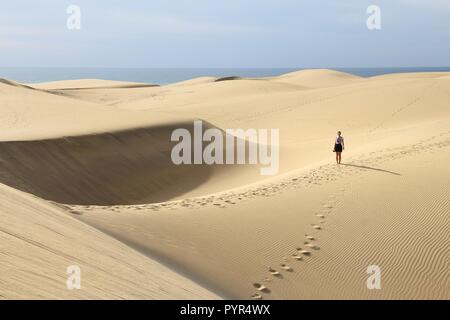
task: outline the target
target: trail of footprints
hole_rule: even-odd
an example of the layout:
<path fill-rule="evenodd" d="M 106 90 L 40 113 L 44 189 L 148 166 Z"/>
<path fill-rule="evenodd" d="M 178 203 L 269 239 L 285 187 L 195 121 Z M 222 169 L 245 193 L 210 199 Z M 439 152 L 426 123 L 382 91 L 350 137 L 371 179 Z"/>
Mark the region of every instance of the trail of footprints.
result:
<path fill-rule="evenodd" d="M 385 154 L 367 159 L 359 159 L 358 165 L 363 166 L 367 166 L 381 163 L 409 155 L 425 151 L 433 151 L 441 148 L 450 146 L 450 140 L 446 140 L 438 142 L 431 142 L 439 137 L 434 137 L 418 143 L 410 147 L 396 148 L 391 149 Z M 294 262 L 300 262 L 308 258 L 312 258 L 314 250 L 321 250 L 317 243 L 318 240 L 316 236 L 306 234 L 303 245 L 295 248 L 295 252 L 291 254 L 290 259 Z M 317 223 L 310 226 L 315 232 L 310 234 L 316 234 L 322 230 L 327 217 L 332 213 L 336 196 L 332 194 L 327 202 L 323 204 L 321 210 L 315 214 L 318 220 Z M 282 262 L 279 266 L 279 271 L 269 266 L 269 273 L 277 279 L 283 279 L 282 271 L 294 272 L 294 268 L 288 265 L 288 258 L 284 257 Z M 272 292 L 266 285 L 262 285 L 258 283 L 253 283 L 257 291 L 250 298 L 259 300 L 264 299 L 264 295 L 268 295 Z M 271 278 L 265 278 L 263 282 L 272 282 Z M 450 131 L 440 134 L 441 137 L 448 135 Z M 345 192 L 345 188 L 340 188 L 340 192 Z M 377 154 L 377 152 L 371 152 L 370 156 Z"/>
<path fill-rule="evenodd" d="M 270 197 L 278 194 L 286 190 L 305 188 L 337 180 L 345 175 L 354 175 L 368 170 L 364 166 L 377 166 L 388 161 L 405 157 L 411 155 L 426 152 L 431 152 L 450 146 L 450 131 L 442 133 L 440 136 L 435 136 L 408 146 L 393 148 L 380 152 L 381 151 L 372 152 L 357 158 L 349 158 L 345 164 L 338 167 L 335 163 L 323 165 L 304 173 L 295 175 L 263 185 L 261 187 L 240 191 L 220 193 L 212 195 L 154 204 L 103 206 L 65 205 L 69 210 L 75 214 L 83 214 L 79 211 L 101 210 L 118 212 L 124 209 L 138 211 L 142 210 L 147 211 L 157 211 L 165 209 L 174 210 L 181 208 L 185 208 L 194 209 L 209 206 L 220 208 L 224 208 L 258 197 Z M 353 164 L 359 167 L 351 166 Z"/>
<path fill-rule="evenodd" d="M 304 235 L 303 244 L 292 249 L 290 256 L 282 258 L 282 262 L 275 268 L 268 266 L 268 276 L 264 278 L 261 282 L 257 282 L 253 283 L 253 286 L 256 290 L 256 292 L 250 296 L 251 299 L 260 300 L 271 293 L 268 283 L 275 281 L 284 279 L 283 273 L 294 273 L 298 265 L 306 259 L 312 259 L 314 252 L 320 250 L 320 246 L 318 244 L 318 235 L 320 230 L 323 230 L 322 226 L 326 221 L 327 216 L 331 214 L 334 207 L 334 203 L 337 195 L 330 195 L 329 200 L 325 203 L 322 206 L 316 215 L 317 219 L 317 223 L 310 225 L 311 232 Z M 345 192 L 345 187 L 339 190 L 341 193 Z"/>
<path fill-rule="evenodd" d="M 349 160 L 348 164 L 354 164 L 359 167 L 345 166 L 338 166 L 334 163 L 320 166 L 305 173 L 287 178 L 256 188 L 240 192 L 229 192 L 202 197 L 192 198 L 162 203 L 124 206 L 94 206 L 64 205 L 72 214 L 82 214 L 82 211 L 87 211 L 95 209 L 118 212 L 124 209 L 152 211 L 157 211 L 163 209 L 175 210 L 179 208 L 197 208 L 207 206 L 213 206 L 219 208 L 224 208 L 255 197 L 270 197 L 280 193 L 285 190 L 303 188 L 321 184 L 336 180 L 345 175 L 352 175 L 368 170 L 363 166 L 378 166 L 388 161 L 397 159 L 425 152 L 433 152 L 450 146 L 450 130 L 409 146 L 391 148 L 381 152 L 377 151 Z M 317 221 L 310 226 L 310 233 L 304 235 L 304 240 L 302 245 L 295 247 L 288 257 L 284 257 L 277 267 L 268 266 L 267 275 L 262 281 L 253 283 L 255 293 L 251 295 L 252 299 L 263 299 L 265 295 L 269 295 L 271 291 L 267 284 L 275 280 L 280 280 L 284 278 L 283 273 L 294 273 L 297 265 L 306 259 L 311 259 L 316 251 L 320 249 L 317 235 L 322 231 L 328 215 L 332 213 L 336 195 L 330 195 L 330 199 L 322 205 L 321 210 L 316 213 Z M 339 192 L 345 192 L 345 189 L 340 189 Z"/>

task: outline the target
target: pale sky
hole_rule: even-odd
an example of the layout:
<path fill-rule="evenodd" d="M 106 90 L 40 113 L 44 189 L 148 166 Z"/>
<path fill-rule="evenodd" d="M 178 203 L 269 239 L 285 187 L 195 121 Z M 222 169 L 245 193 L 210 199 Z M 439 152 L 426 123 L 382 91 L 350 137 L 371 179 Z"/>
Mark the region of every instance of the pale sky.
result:
<path fill-rule="evenodd" d="M 256 0 L 88 0 L 45 0 L 35 1 L 13 0 L 0 3 L 0 67 L 9 67 L 259 67 L 379 67 L 450 66 L 450 0 Z M 370 30 L 366 27 L 367 7 L 372 4 L 381 7 L 381 30 Z M 65 12 L 69 5 L 78 5 L 81 10 L 81 30 L 68 30 L 65 24 L 69 15 Z"/>

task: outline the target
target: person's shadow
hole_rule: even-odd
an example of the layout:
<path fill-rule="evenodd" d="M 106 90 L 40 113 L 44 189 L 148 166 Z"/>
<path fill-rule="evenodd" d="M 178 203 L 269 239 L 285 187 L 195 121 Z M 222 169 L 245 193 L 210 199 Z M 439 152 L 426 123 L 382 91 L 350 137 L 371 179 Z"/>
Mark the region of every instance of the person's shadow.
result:
<path fill-rule="evenodd" d="M 401 176 L 401 174 L 399 173 L 394 172 L 382 169 L 376 168 L 365 166 L 356 165 L 352 164 L 347 164 L 343 163 L 340 165 L 365 169 L 378 171 L 388 173 L 395 175 Z"/>

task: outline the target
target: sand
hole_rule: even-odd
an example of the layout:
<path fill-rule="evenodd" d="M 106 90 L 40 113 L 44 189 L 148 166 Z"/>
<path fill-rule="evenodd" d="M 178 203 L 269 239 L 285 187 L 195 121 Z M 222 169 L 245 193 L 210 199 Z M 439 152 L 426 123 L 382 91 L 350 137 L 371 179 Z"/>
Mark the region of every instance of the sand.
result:
<path fill-rule="evenodd" d="M 450 299 L 450 204 L 449 200 L 450 180 L 450 73 L 409 73 L 364 78 L 331 70 L 305 70 L 277 77 L 254 79 L 205 77 L 163 86 L 89 79 L 24 85 L 6 80 L 0 82 L 0 165 L 2 237 L 0 268 L 0 298 L 206 299 L 210 298 L 317 299 Z M 257 165 L 232 166 L 218 165 L 174 166 L 170 160 L 170 134 L 176 127 L 191 130 L 194 119 L 202 119 L 209 128 L 275 128 L 280 130 L 280 170 L 276 176 L 261 176 Z M 65 265 L 74 261 L 80 264 L 87 274 L 83 290 L 65 289 Z M 332 144 L 336 130 L 342 130 L 346 143 L 342 166 L 335 165 Z M 382 275 L 381 290 L 369 290 L 366 285 L 369 265 L 379 265 Z"/>

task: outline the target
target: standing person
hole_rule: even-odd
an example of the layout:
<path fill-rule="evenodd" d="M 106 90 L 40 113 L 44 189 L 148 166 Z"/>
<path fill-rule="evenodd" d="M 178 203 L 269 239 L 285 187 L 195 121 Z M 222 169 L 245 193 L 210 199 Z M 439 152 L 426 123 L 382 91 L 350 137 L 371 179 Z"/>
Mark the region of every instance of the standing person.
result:
<path fill-rule="evenodd" d="M 338 131 L 337 134 L 337 138 L 336 136 L 333 152 L 337 153 L 336 154 L 336 160 L 337 164 L 340 164 L 341 162 L 341 154 L 344 149 L 344 139 L 342 135 L 341 136 L 341 131 Z"/>

